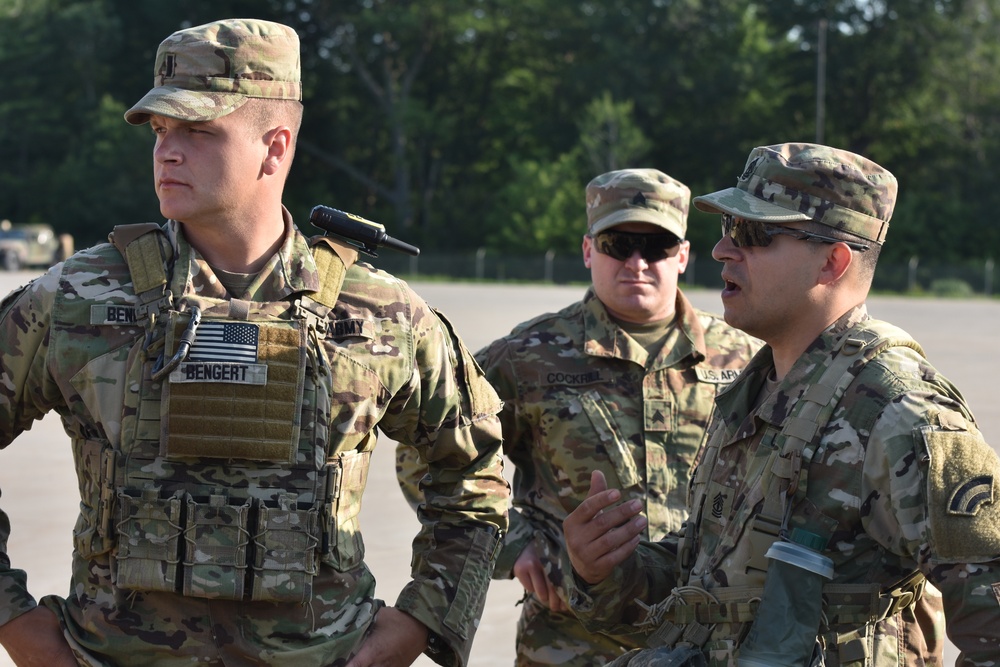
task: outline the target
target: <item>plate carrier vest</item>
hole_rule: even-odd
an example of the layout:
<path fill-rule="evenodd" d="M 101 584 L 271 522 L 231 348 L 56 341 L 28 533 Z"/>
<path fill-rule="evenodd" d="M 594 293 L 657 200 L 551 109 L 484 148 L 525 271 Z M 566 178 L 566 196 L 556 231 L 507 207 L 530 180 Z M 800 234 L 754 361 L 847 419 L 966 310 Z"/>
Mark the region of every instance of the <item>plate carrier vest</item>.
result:
<path fill-rule="evenodd" d="M 187 294 L 177 299 L 169 288 L 175 256 L 164 231 L 156 223 L 117 226 L 109 238 L 127 262 L 136 295 L 136 321 L 145 331 L 130 349 L 119 447 L 91 438 L 75 443 L 85 502 L 74 545 L 84 558 L 110 552 L 111 580 L 122 590 L 171 592 L 201 598 L 304 603 L 312 597 L 312 580 L 322 562 L 344 572 L 361 564 L 364 550 L 356 520 L 375 436 L 372 431 L 329 452 L 328 424 L 333 404 L 329 360 L 322 344 L 347 271 L 357 259 L 357 250 L 324 236 L 310 241 L 322 284 L 320 291 L 285 302 L 262 303 L 208 298 Z M 256 330 L 256 357 L 248 363 L 201 363 L 187 357 L 200 331 L 228 331 L 222 346 L 235 349 L 243 336 Z"/>

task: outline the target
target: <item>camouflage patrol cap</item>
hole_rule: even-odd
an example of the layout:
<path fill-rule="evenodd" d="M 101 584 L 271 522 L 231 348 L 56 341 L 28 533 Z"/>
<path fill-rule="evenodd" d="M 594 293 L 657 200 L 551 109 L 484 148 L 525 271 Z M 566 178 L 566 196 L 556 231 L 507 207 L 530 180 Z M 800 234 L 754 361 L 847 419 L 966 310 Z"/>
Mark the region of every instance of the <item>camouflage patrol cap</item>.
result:
<path fill-rule="evenodd" d="M 154 67 L 154 87 L 125 114 L 126 121 L 134 125 L 142 125 L 153 114 L 190 121 L 207 121 L 227 115 L 241 106 L 251 97 L 301 100 L 299 40 L 295 30 L 281 24 L 253 19 L 226 19 L 178 31 L 169 36 L 158 47 Z"/>
<path fill-rule="evenodd" d="M 789 143 L 754 148 L 735 187 L 693 198 L 694 205 L 700 210 L 712 213 L 727 213 L 744 218 L 778 224 L 800 221 L 812 221 L 847 232 L 880 244 L 884 241 L 897 196 L 897 180 L 891 173 L 869 159 L 844 150 L 809 143 Z"/>
<path fill-rule="evenodd" d="M 632 222 L 646 222 L 659 226 L 683 239 L 686 233 L 690 196 L 690 188 L 656 169 L 640 168 L 611 171 L 596 177 L 586 187 L 586 204 L 588 223 L 588 234 L 593 235 L 617 225 Z"/>

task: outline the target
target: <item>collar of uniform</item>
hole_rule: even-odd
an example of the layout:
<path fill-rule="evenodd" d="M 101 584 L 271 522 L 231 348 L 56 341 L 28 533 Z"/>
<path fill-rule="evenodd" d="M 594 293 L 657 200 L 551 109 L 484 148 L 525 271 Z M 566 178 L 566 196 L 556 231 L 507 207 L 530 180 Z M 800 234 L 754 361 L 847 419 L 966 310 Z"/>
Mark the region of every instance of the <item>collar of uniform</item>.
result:
<path fill-rule="evenodd" d="M 319 287 L 318 271 L 306 238 L 296 229 L 289 211 L 282 205 L 282 213 L 285 226 L 285 238 L 282 245 L 263 267 L 250 287 L 250 292 L 254 301 L 280 301 L 300 292 L 316 292 Z M 228 298 L 225 288 L 204 259 L 187 241 L 183 233 L 183 226 L 171 219 L 167 225 L 167 234 L 176 251 L 177 260 L 171 287 L 175 295 L 193 291 L 200 296 L 223 299 Z"/>
<path fill-rule="evenodd" d="M 651 370 L 675 366 L 689 356 L 696 363 L 706 358 L 707 350 L 705 339 L 705 331 L 697 312 L 680 289 L 678 289 L 675 304 L 675 326 L 680 335 L 673 339 L 673 345 L 664 344 L 656 361 L 652 366 Z"/>
<path fill-rule="evenodd" d="M 584 352 L 591 356 L 616 358 L 632 361 L 644 367 L 648 356 L 645 350 L 621 329 L 613 320 L 591 286 L 586 292 L 583 301 Z"/>
<path fill-rule="evenodd" d="M 735 380 L 716 396 L 716 415 L 722 420 L 722 427 L 727 431 L 726 442 L 728 443 L 743 439 L 756 433 L 756 422 L 749 417 L 759 394 L 763 389 L 767 377 L 774 367 L 771 348 L 766 345 L 761 348 Z M 758 411 L 758 415 L 773 398 L 773 394 Z"/>
<path fill-rule="evenodd" d="M 865 320 L 869 319 L 865 303 L 846 312 L 818 336 L 798 358 L 772 395 L 764 401 L 756 412 L 758 418 L 778 428 L 782 428 L 789 417 L 794 405 L 806 389 L 816 378 L 817 368 L 823 368 L 825 361 L 846 333 Z M 718 396 L 717 404 L 729 428 L 734 427 L 737 420 L 741 420 L 747 415 L 774 366 L 770 346 L 764 346 L 737 379 Z M 743 425 L 733 437 L 738 440 L 746 437 L 756 429 L 751 425 Z"/>
<path fill-rule="evenodd" d="M 598 298 L 594 289 L 590 286 L 583 300 L 585 353 L 592 356 L 619 358 L 647 367 L 648 355 L 645 349 L 637 343 L 612 319 L 603 303 Z M 669 337 L 649 370 L 673 366 L 689 355 L 699 361 L 705 357 L 704 330 L 693 307 L 684 295 L 678 289 L 675 307 L 675 323 L 680 335 Z"/>

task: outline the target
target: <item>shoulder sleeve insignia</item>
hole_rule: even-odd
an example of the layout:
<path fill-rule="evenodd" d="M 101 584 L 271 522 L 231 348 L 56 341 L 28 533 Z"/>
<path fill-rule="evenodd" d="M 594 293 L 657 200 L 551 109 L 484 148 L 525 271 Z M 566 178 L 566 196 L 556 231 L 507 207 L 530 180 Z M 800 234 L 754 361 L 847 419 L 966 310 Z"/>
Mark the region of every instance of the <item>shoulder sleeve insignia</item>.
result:
<path fill-rule="evenodd" d="M 929 463 L 927 474 L 927 507 L 932 558 L 939 562 L 982 562 L 995 559 L 1000 552 L 1000 503 L 996 502 L 1000 477 L 1000 458 L 975 430 L 965 431 L 945 430 L 938 426 L 928 425 L 919 428 Z"/>
<path fill-rule="evenodd" d="M 953 492 L 949 500 L 948 507 L 949 514 L 968 516 L 975 516 L 983 504 L 992 504 L 994 500 L 993 488 L 994 482 L 992 475 L 982 475 L 973 478 L 959 485 Z"/>

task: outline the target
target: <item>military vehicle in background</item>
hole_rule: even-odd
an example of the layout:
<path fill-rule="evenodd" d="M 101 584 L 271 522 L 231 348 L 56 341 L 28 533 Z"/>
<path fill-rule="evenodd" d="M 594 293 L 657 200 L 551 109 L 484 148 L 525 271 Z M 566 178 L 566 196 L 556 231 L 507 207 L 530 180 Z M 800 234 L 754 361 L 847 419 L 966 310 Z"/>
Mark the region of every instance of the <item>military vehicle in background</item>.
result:
<path fill-rule="evenodd" d="M 0 223 L 0 270 L 15 271 L 24 268 L 47 268 L 65 258 L 72 250 L 72 238 L 67 235 L 57 236 L 50 225 L 41 223 L 16 224 L 3 219 Z"/>

